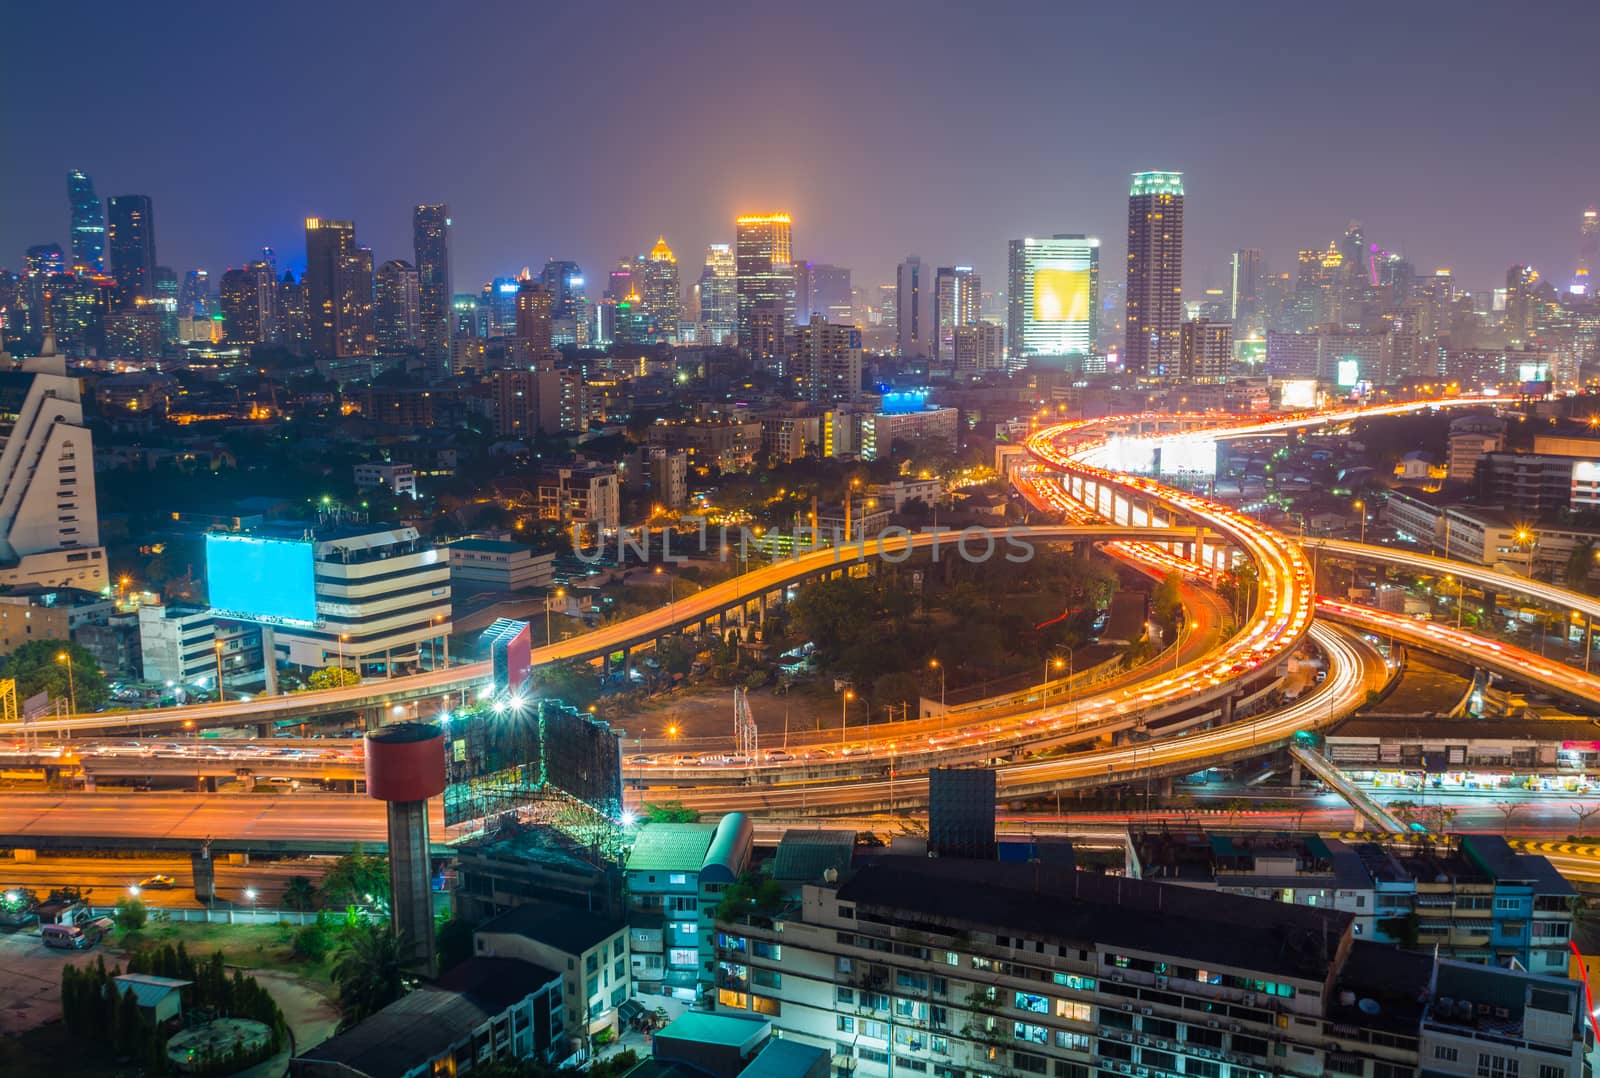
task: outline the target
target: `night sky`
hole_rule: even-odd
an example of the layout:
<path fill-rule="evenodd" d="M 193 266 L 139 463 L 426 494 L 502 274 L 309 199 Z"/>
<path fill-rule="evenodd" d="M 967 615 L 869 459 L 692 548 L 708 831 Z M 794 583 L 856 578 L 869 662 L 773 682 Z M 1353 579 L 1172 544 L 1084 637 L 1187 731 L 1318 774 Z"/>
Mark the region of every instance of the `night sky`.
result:
<path fill-rule="evenodd" d="M 1506 265 L 1528 260 L 1562 283 L 1571 276 L 1581 209 L 1600 200 L 1600 4 L 1303 4 L 855 3 L 477 3 L 324 1 L 313 4 L 15 4 L 9 13 L 0 97 L 4 154 L 0 265 L 20 269 L 25 245 L 68 240 L 67 169 L 84 168 L 102 196 L 139 192 L 154 197 L 158 261 L 179 271 L 202 265 L 216 276 L 271 244 L 284 265 L 302 261 L 304 216 L 350 217 L 377 259 L 411 258 L 410 206 L 424 200 L 452 205 L 455 290 L 556 257 L 577 258 L 594 281 L 619 257 L 644 252 L 663 231 L 692 281 L 707 242 L 731 242 L 736 212 L 792 211 L 797 257 L 852 266 L 858 286 L 892 280 L 892 264 L 912 251 L 931 264 L 971 262 L 999 289 L 1009 237 L 1081 231 L 1102 237 L 1106 281 L 1121 279 L 1128 171 L 1145 168 L 1183 169 L 1188 190 L 1186 292 L 1221 284 L 1228 250 L 1258 245 L 1280 271 L 1300 246 L 1323 246 L 1356 217 L 1372 241 L 1408 255 L 1422 272 L 1449 265 L 1469 288 L 1502 284 Z"/>

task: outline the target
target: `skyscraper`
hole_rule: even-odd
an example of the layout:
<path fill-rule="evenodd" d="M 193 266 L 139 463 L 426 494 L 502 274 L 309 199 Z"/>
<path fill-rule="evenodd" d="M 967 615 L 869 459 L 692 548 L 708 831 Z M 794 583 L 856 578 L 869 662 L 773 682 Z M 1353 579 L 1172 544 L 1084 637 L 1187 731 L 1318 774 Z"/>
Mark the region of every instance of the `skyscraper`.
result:
<path fill-rule="evenodd" d="M 435 372 L 442 374 L 449 371 L 453 297 L 449 258 L 449 233 L 452 223 L 447 204 L 419 204 L 413 210 L 413 239 L 415 266 L 418 280 L 418 318 L 417 345 Z"/>
<path fill-rule="evenodd" d="M 277 284 L 269 263 L 259 261 L 242 268 L 229 269 L 222 275 L 219 285 L 219 303 L 223 317 L 224 341 L 230 344 L 248 346 L 264 343 L 273 337 L 277 296 Z"/>
<path fill-rule="evenodd" d="M 1124 368 L 1138 377 L 1163 378 L 1176 374 L 1183 309 L 1182 280 L 1184 191 L 1181 172 L 1152 171 L 1133 173 L 1129 199 Z"/>
<path fill-rule="evenodd" d="M 827 264 L 809 264 L 808 269 L 808 309 L 811 315 L 821 315 L 833 324 L 855 324 L 855 319 L 850 268 Z"/>
<path fill-rule="evenodd" d="M 103 272 L 106 237 L 106 229 L 104 208 L 94 189 L 92 179 L 76 168 L 68 173 L 67 184 L 71 214 L 71 244 L 74 267 L 81 266 L 95 273 Z"/>
<path fill-rule="evenodd" d="M 338 269 L 337 284 L 338 322 L 336 340 L 339 357 L 371 355 L 376 351 L 374 308 L 374 259 L 371 249 L 357 248 L 341 256 Z"/>
<path fill-rule="evenodd" d="M 641 258 L 635 286 L 640 296 L 642 310 L 649 323 L 648 337 L 656 342 L 676 340 L 678 321 L 681 315 L 681 298 L 678 270 L 675 256 L 662 235 L 649 254 Z"/>
<path fill-rule="evenodd" d="M 552 319 L 582 319 L 586 305 L 586 283 L 581 268 L 576 262 L 565 260 L 549 260 L 541 271 L 541 283 L 551 297 L 551 307 Z"/>
<path fill-rule="evenodd" d="M 1585 294 L 1594 295 L 1597 289 L 1595 273 L 1600 272 L 1600 209 L 1589 207 L 1584 211 L 1581 224 L 1578 254 L 1573 290 Z"/>
<path fill-rule="evenodd" d="M 789 369 L 794 372 L 799 384 L 800 395 L 807 401 L 818 402 L 852 401 L 860 394 L 862 374 L 862 341 L 859 329 L 850 325 L 830 325 L 821 314 L 814 314 L 809 323 L 794 330 L 794 342 L 788 350 Z"/>
<path fill-rule="evenodd" d="M 920 357 L 925 355 L 925 343 L 923 335 L 922 296 L 923 286 L 920 257 L 911 255 L 897 267 L 896 329 L 897 335 L 897 352 L 903 357 Z"/>
<path fill-rule="evenodd" d="M 1182 323 L 1180 334 L 1179 377 L 1186 383 L 1215 383 L 1225 381 L 1230 373 L 1232 360 L 1232 324 L 1198 319 Z"/>
<path fill-rule="evenodd" d="M 204 318 L 209 316 L 211 301 L 209 275 L 205 269 L 191 269 L 186 272 L 179 291 L 179 315 L 183 318 Z"/>
<path fill-rule="evenodd" d="M 1518 264 L 1509 267 L 1506 273 L 1505 328 L 1509 344 L 1524 344 L 1530 342 L 1534 334 L 1535 314 L 1539 300 L 1540 274 L 1535 268 Z"/>
<path fill-rule="evenodd" d="M 736 259 L 731 246 L 726 244 L 712 244 L 707 247 L 704 266 L 699 282 L 701 313 L 701 321 L 705 328 L 704 339 L 716 346 L 738 331 L 739 318 Z"/>
<path fill-rule="evenodd" d="M 529 353 L 528 359 L 533 363 L 553 360 L 552 296 L 536 278 L 524 277 L 514 298 L 515 318 L 515 337 Z"/>
<path fill-rule="evenodd" d="M 309 319 L 311 350 L 318 355 L 329 359 L 339 355 L 338 343 L 342 336 L 338 290 L 342 259 L 355 249 L 353 222 L 311 218 L 305 221 L 307 265 L 303 280 Z"/>
<path fill-rule="evenodd" d="M 478 336 L 478 315 L 479 301 L 478 297 L 470 293 L 455 295 L 452 300 L 453 338 L 472 338 Z"/>
<path fill-rule="evenodd" d="M 1027 238 L 1012 240 L 1009 245 L 1008 318 L 1007 332 L 1010 364 L 1018 369 L 1038 357 L 1082 356 L 1092 352 L 1097 337 L 1099 309 L 1099 239 L 1078 234 L 1059 234 L 1049 238 Z"/>
<path fill-rule="evenodd" d="M 108 201 L 107 245 L 109 250 L 112 274 L 117 281 L 117 300 L 119 307 L 132 308 L 140 299 L 149 300 L 154 297 L 154 269 L 156 264 L 151 198 L 141 195 L 112 196 Z"/>
<path fill-rule="evenodd" d="M 790 325 L 794 303 L 793 288 L 791 216 L 781 214 L 743 215 L 736 219 L 736 242 L 735 247 L 738 345 L 759 359 L 771 358 L 761 353 L 772 349 L 771 332 L 760 333 L 763 347 L 758 349 L 755 312 L 768 308 L 775 312 L 774 322 L 780 327 Z"/>
<path fill-rule="evenodd" d="M 935 280 L 934 359 L 943 364 L 953 364 L 955 353 L 955 332 L 958 327 L 979 321 L 981 311 L 981 280 L 971 266 L 938 267 Z"/>
<path fill-rule="evenodd" d="M 1261 249 L 1241 249 L 1234 252 L 1230 259 L 1229 316 L 1232 323 L 1257 330 L 1262 329 L 1262 291 L 1265 272 L 1263 255 Z"/>
<path fill-rule="evenodd" d="M 419 269 L 404 260 L 388 260 L 377 269 L 375 288 L 375 337 L 379 353 L 396 354 L 418 348 L 421 340 L 421 290 Z"/>
<path fill-rule="evenodd" d="M 29 246 L 25 252 L 25 266 L 29 277 L 43 277 L 65 273 L 67 268 L 63 251 L 57 243 Z"/>

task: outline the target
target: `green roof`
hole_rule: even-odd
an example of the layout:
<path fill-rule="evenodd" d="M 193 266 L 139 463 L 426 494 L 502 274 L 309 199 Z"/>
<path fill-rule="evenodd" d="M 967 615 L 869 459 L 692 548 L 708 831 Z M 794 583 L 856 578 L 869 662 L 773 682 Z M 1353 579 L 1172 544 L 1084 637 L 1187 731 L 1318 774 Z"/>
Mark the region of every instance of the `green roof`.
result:
<path fill-rule="evenodd" d="M 814 882 L 822 880 L 827 869 L 832 868 L 842 872 L 850 867 L 857 833 L 847 830 L 796 830 L 790 829 L 781 839 L 773 861 L 772 878 L 779 881 Z"/>
<path fill-rule="evenodd" d="M 716 828 L 713 824 L 655 823 L 640 829 L 626 865 L 628 871 L 651 871 L 700 872 Z"/>
<path fill-rule="evenodd" d="M 687 1011 L 658 1032 L 657 1038 L 667 1038 L 743 1049 L 770 1030 L 770 1023 L 765 1020 L 696 1011 Z"/>
<path fill-rule="evenodd" d="M 1155 171 L 1133 172 L 1130 197 L 1145 195 L 1183 195 L 1182 172 Z"/>

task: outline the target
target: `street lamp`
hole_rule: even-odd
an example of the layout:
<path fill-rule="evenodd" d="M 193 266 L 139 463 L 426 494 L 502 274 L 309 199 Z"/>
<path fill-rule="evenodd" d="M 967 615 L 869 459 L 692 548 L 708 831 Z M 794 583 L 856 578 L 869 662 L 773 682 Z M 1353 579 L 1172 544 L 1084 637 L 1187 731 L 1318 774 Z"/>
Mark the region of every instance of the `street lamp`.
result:
<path fill-rule="evenodd" d="M 338 664 L 341 670 L 344 670 L 344 645 L 348 638 L 349 633 L 340 633 L 338 637 Z"/>
<path fill-rule="evenodd" d="M 566 594 L 564 588 L 558 588 L 546 599 L 546 647 L 552 643 L 551 634 L 551 625 L 550 618 L 551 606 L 550 599 L 564 600 Z"/>
<path fill-rule="evenodd" d="M 129 885 L 127 889 L 129 895 L 134 898 L 138 898 L 141 892 L 140 886 L 136 885 Z"/>
<path fill-rule="evenodd" d="M 449 667 L 449 632 L 441 632 L 441 638 L 443 646 L 443 665 L 445 669 Z M 449 618 L 448 614 L 440 614 L 435 616 L 434 621 L 442 624 Z"/>
<path fill-rule="evenodd" d="M 854 691 L 847 689 L 841 694 L 841 749 L 843 749 L 846 740 L 847 718 L 847 704 L 855 698 Z"/>
<path fill-rule="evenodd" d="M 1365 534 L 1367 517 L 1365 501 L 1358 499 L 1353 502 L 1352 507 L 1360 511 L 1361 515 L 1360 526 L 1360 543 L 1365 546 Z"/>
<path fill-rule="evenodd" d="M 941 683 L 939 730 L 943 730 L 946 707 L 946 676 L 945 669 L 937 658 L 932 658 L 929 664 L 930 668 L 938 671 Z"/>
<path fill-rule="evenodd" d="M 222 641 L 215 641 L 214 646 L 217 668 L 217 685 L 218 701 L 222 703 L 225 699 L 225 692 L 223 680 L 223 653 L 224 645 Z"/>
<path fill-rule="evenodd" d="M 254 915 L 256 911 L 256 907 L 257 893 L 254 888 L 246 888 L 244 892 L 244 897 L 251 903 L 252 913 L 252 920 L 254 920 Z"/>
<path fill-rule="evenodd" d="M 70 652 L 65 650 L 57 654 L 56 659 L 58 663 L 64 663 L 67 668 L 69 680 L 69 705 L 72 712 L 76 714 L 75 687 L 75 676 Z"/>

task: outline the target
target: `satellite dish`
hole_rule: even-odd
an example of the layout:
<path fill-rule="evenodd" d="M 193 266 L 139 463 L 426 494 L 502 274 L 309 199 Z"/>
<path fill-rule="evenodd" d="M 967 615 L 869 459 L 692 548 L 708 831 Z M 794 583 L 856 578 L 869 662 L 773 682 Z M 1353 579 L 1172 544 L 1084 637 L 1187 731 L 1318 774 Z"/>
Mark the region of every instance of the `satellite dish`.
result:
<path fill-rule="evenodd" d="M 838 870 L 832 866 L 824 870 L 823 877 L 824 881 L 829 884 L 833 884 L 837 882 L 838 878 Z"/>

